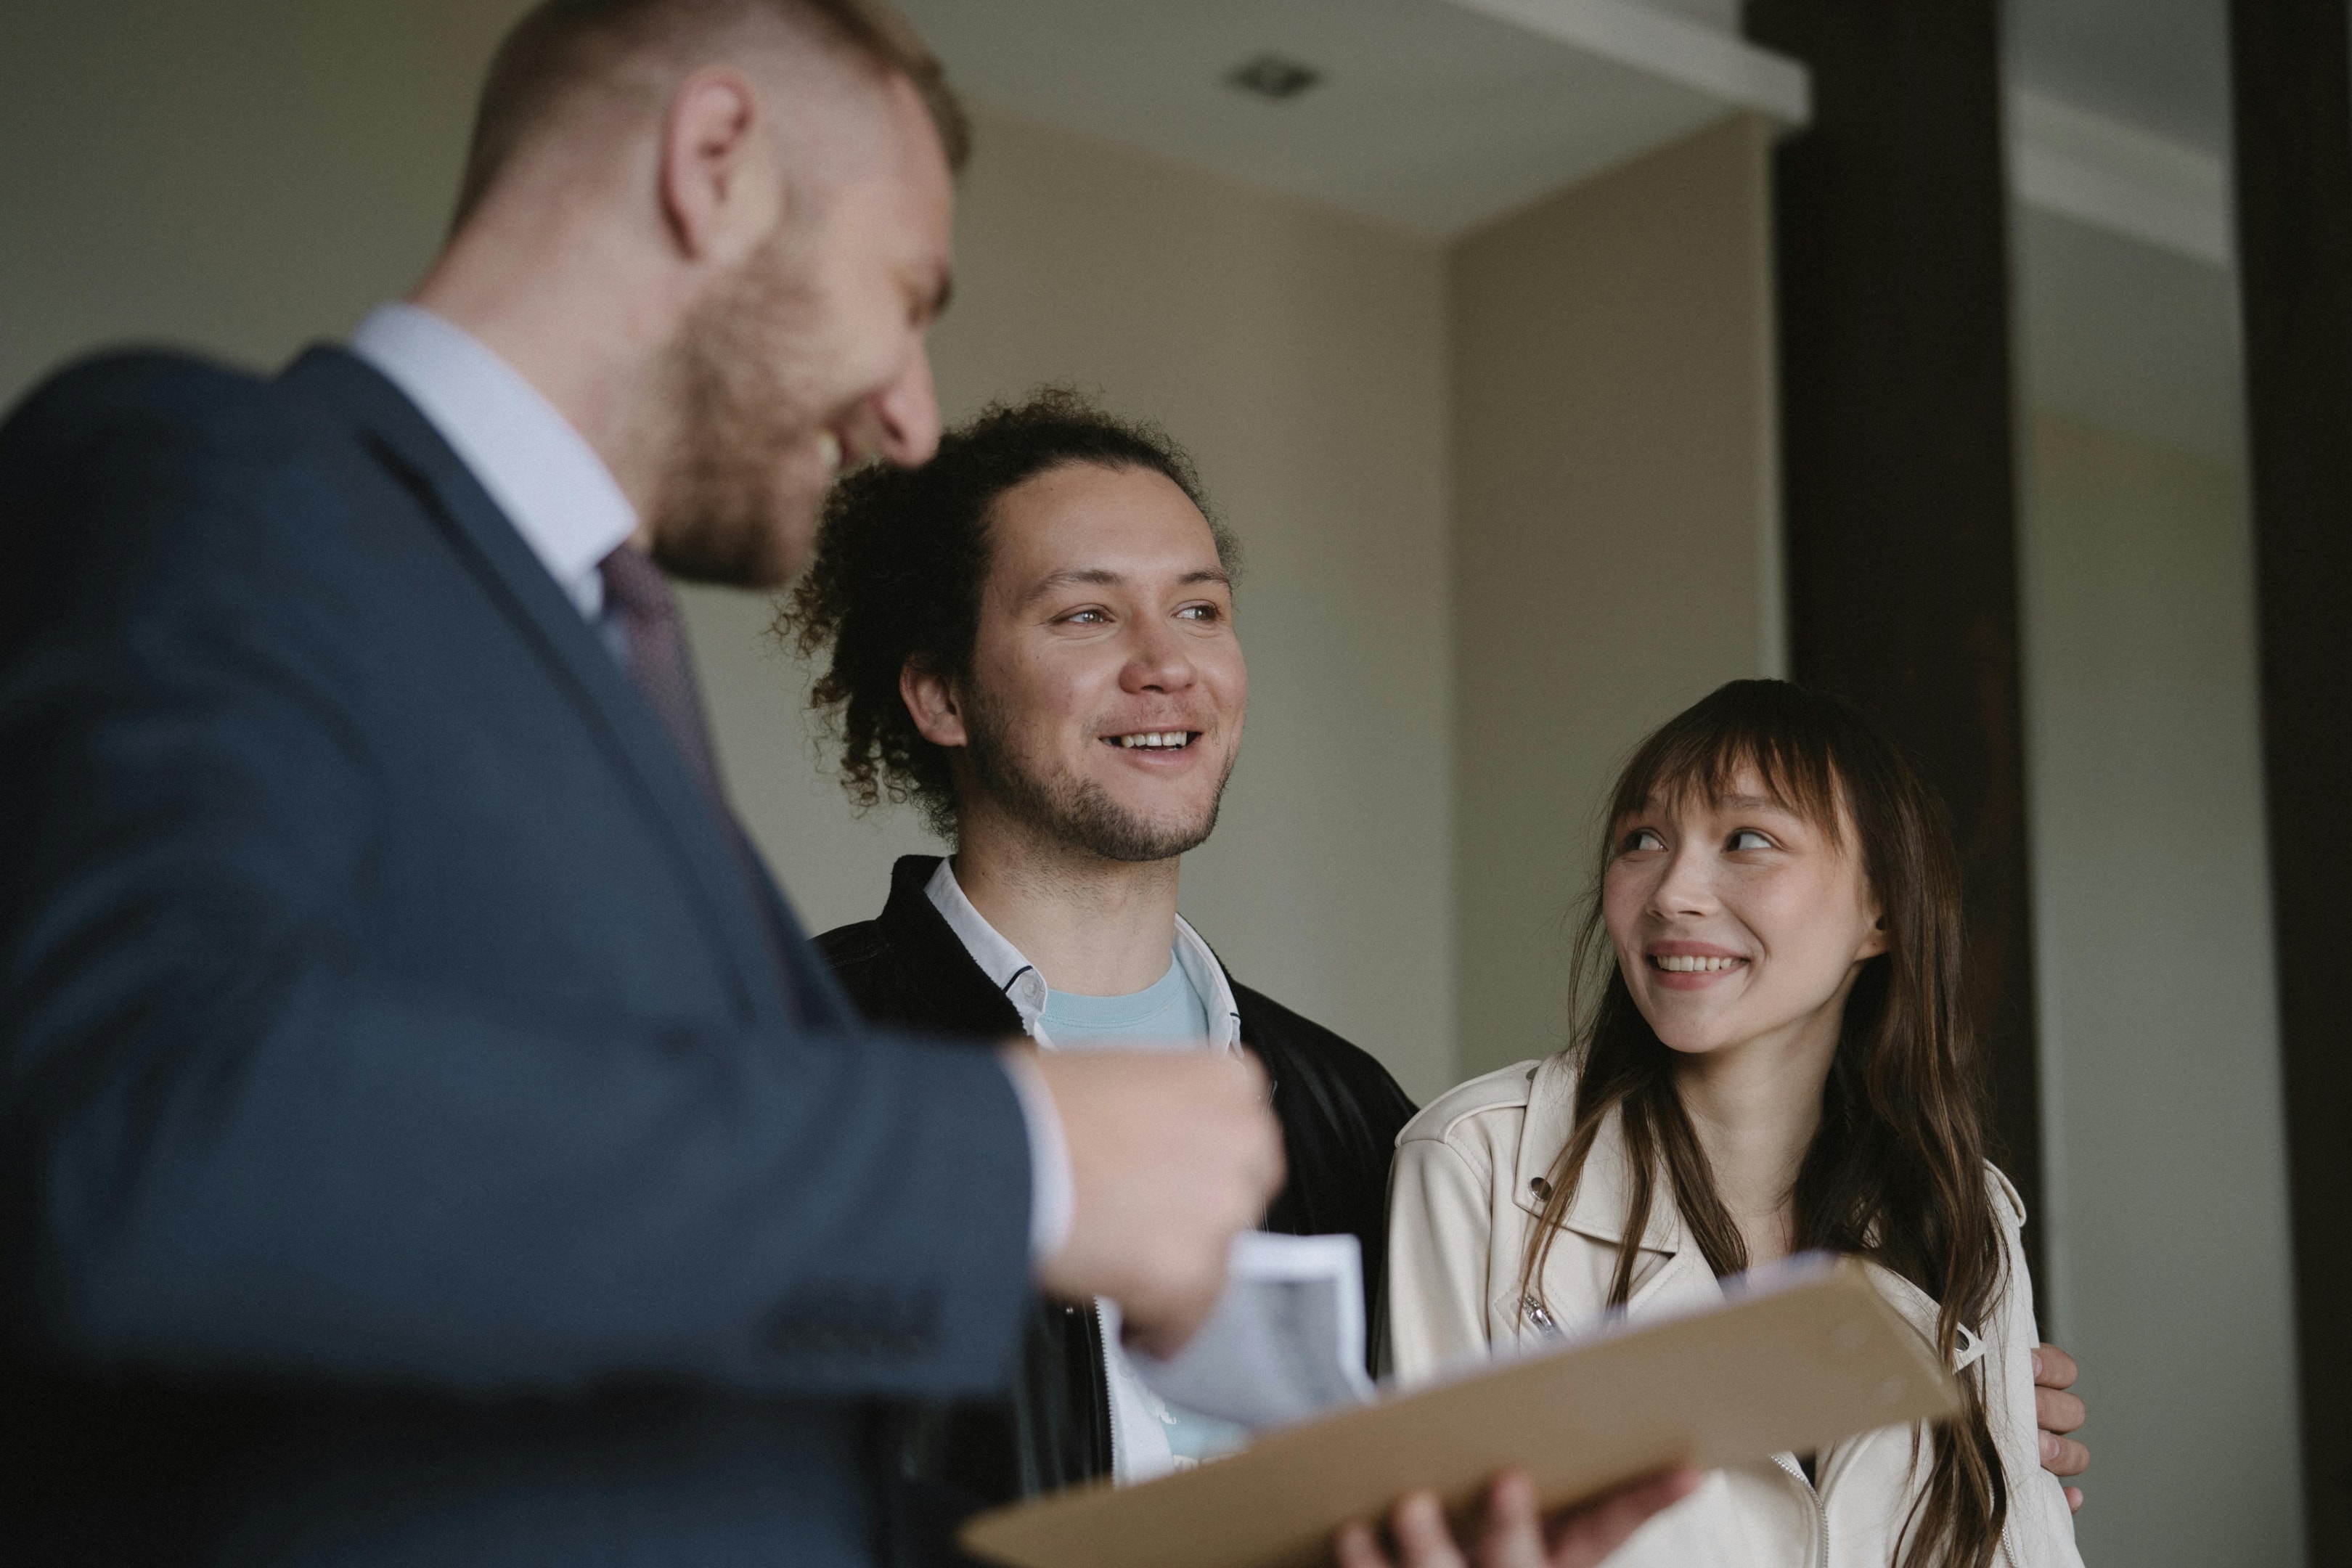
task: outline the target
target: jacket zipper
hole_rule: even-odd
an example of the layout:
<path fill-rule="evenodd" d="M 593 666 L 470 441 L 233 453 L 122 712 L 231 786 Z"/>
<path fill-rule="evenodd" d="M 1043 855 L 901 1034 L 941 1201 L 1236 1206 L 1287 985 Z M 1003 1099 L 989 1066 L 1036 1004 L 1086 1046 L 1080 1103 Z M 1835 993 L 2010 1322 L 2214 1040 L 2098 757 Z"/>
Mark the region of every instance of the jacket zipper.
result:
<path fill-rule="evenodd" d="M 1825 1507 L 1818 1491 L 1793 1457 L 1776 1454 L 1774 1462 L 1801 1485 L 1815 1513 L 1818 1549 L 1812 1568 L 1829 1568 L 1829 1537 Z M 1817 1466 L 1826 1469 L 1823 1458 L 1817 1458 Z"/>
<path fill-rule="evenodd" d="M 1119 1402 L 1113 1385 L 1113 1375 L 1110 1364 L 1110 1337 L 1106 1331 L 1098 1300 L 1088 1309 L 1095 1320 L 1097 1346 L 1097 1366 L 1104 1392 L 1104 1405 L 1110 1441 L 1112 1478 L 1118 1477 L 1120 1450 L 1120 1425 L 1118 1411 Z"/>

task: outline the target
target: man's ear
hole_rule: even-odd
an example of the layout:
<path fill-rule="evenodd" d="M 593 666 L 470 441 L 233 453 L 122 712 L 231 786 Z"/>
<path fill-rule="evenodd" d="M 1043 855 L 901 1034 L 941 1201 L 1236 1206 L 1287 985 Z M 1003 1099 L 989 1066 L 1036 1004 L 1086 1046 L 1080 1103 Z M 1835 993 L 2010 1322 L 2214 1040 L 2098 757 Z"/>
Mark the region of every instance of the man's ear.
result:
<path fill-rule="evenodd" d="M 903 664 L 899 679 L 900 696 L 919 732 L 933 744 L 945 748 L 961 748 L 970 742 L 959 694 L 953 682 L 918 658 L 910 658 Z"/>
<path fill-rule="evenodd" d="M 694 71 L 677 88 L 662 122 L 657 180 L 661 209 L 672 239 L 686 259 L 724 268 L 744 258 L 770 237 L 782 216 L 784 195 L 780 153 L 756 88 L 742 71 L 719 64 Z"/>

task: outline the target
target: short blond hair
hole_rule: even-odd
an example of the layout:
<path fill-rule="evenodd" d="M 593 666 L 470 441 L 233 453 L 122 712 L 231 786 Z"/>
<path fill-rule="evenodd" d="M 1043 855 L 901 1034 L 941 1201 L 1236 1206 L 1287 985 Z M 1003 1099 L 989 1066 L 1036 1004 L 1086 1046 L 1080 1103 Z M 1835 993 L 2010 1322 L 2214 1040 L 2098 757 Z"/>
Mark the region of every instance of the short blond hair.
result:
<path fill-rule="evenodd" d="M 927 108 L 951 169 L 961 170 L 970 153 L 969 120 L 937 59 L 908 22 L 880 0 L 542 0 L 510 28 L 494 56 L 481 90 L 453 227 L 462 226 L 521 145 L 575 88 L 610 73 L 618 62 L 682 37 L 720 30 L 766 16 L 814 33 L 887 73 L 903 77 L 916 89 Z"/>

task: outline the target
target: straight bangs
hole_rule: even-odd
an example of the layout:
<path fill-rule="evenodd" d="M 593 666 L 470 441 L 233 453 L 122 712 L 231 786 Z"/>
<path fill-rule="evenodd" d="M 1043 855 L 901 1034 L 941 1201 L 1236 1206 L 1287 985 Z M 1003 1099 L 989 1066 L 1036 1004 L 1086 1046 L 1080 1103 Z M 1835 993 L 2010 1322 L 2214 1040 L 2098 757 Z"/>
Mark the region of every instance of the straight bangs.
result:
<path fill-rule="evenodd" d="M 1839 735 L 1818 699 L 1781 681 L 1748 680 L 1728 683 L 1653 733 L 1627 763 L 1612 802 L 1603 838 L 1604 860 L 1620 823 L 1646 810 L 1710 804 L 1733 794 L 1743 773 L 1752 772 L 1767 798 L 1822 830 L 1833 844 L 1843 841 Z"/>

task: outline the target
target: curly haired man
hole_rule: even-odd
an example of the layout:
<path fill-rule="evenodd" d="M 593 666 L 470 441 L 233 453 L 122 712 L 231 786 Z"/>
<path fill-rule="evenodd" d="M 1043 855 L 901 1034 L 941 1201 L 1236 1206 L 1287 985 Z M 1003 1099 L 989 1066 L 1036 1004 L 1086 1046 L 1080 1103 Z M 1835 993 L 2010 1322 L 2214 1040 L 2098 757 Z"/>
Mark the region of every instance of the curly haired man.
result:
<path fill-rule="evenodd" d="M 839 486 L 782 624 L 805 653 L 826 658 L 813 697 L 839 734 L 844 781 L 861 805 L 894 799 L 919 805 L 956 854 L 900 859 L 882 916 L 829 932 L 818 941 L 868 1018 L 991 1036 L 1021 1029 L 1044 1047 L 1254 1050 L 1271 1074 L 1289 1175 L 1265 1222 L 1277 1232 L 1356 1234 L 1372 1285 L 1380 1279 L 1383 1199 L 1393 1137 L 1413 1108 L 1383 1068 L 1358 1047 L 1234 980 L 1177 909 L 1181 857 L 1208 838 L 1242 739 L 1248 679 L 1234 624 L 1234 541 L 1212 517 L 1188 458 L 1155 429 L 1110 417 L 1066 392 L 1046 392 L 950 433 L 922 469 L 866 468 Z M 1132 1376 L 1107 1313 L 1095 1304 L 1047 1300 L 1033 1315 L 1013 1397 L 985 1408 L 940 1406 L 917 1415 L 901 1444 L 904 1467 L 952 1510 L 1107 1475 L 1139 1479 L 1213 1454 L 1225 1434 L 1162 1403 Z"/>

